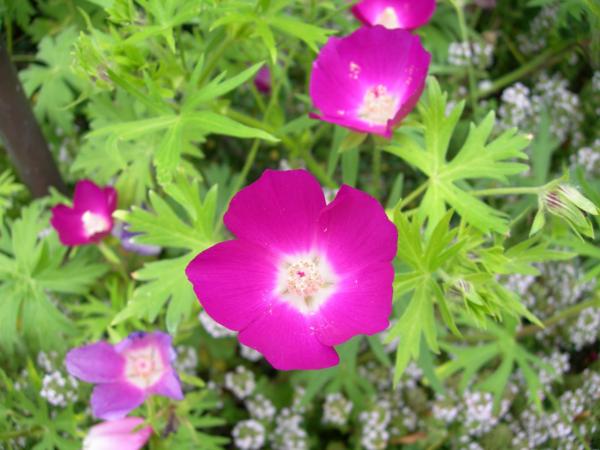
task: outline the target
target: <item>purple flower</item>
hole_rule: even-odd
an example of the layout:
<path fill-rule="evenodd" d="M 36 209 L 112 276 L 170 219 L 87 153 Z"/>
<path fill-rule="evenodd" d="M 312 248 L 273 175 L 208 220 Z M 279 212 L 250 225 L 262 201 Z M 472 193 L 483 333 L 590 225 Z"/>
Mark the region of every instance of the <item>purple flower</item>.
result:
<path fill-rule="evenodd" d="M 405 30 L 389 30 L 381 26 L 364 27 L 343 38 L 332 37 L 322 49 L 313 65 L 310 86 L 310 95 L 316 108 L 322 111 L 320 115 L 312 114 L 311 117 L 338 124 L 362 132 L 378 134 L 388 138 L 392 136 L 392 128 L 406 116 L 414 107 L 423 91 L 431 57 L 424 49 L 418 37 Z"/>
<path fill-rule="evenodd" d="M 146 256 L 156 256 L 161 252 L 162 248 L 159 246 L 148 244 L 142 244 L 135 241 L 135 237 L 143 234 L 129 231 L 129 224 L 125 223 L 121 223 L 114 227 L 113 231 L 113 235 L 119 239 L 123 248 L 127 251 L 137 253 Z"/>
<path fill-rule="evenodd" d="M 93 415 L 106 420 L 120 419 L 142 404 L 147 396 L 154 394 L 168 397 L 179 400 L 183 398 L 179 379 L 172 365 L 175 355 L 169 335 L 161 332 L 146 333 L 136 332 L 114 346 L 103 341 L 73 349 L 66 355 L 66 366 L 70 374 L 84 381 L 97 384 L 93 391 L 91 403 Z"/>
<path fill-rule="evenodd" d="M 316 179 L 306 170 L 277 171 L 267 170 L 259 179 L 235 195 L 224 218 L 225 225 L 238 238 L 217 244 L 201 253 L 188 265 L 186 272 L 205 311 L 218 323 L 239 333 L 238 338 L 241 343 L 258 351 L 276 368 L 281 370 L 318 369 L 336 365 L 339 359 L 334 347 L 359 334 L 375 334 L 388 327 L 392 304 L 393 259 L 397 249 L 397 232 L 379 203 L 365 193 L 344 184 L 331 204 L 326 204 L 322 189 Z"/>
<path fill-rule="evenodd" d="M 426 24 L 432 17 L 436 7 L 436 0 L 363 0 L 352 7 L 352 11 L 355 17 L 363 23 L 370 26 L 381 25 L 389 29 L 398 29 L 413 30 Z"/>
<path fill-rule="evenodd" d="M 256 75 L 254 79 L 254 84 L 258 91 L 264 94 L 270 94 L 271 90 L 271 74 L 270 70 L 268 66 L 263 66 Z"/>
<path fill-rule="evenodd" d="M 152 428 L 148 426 L 140 429 L 136 429 L 145 422 L 143 419 L 138 417 L 129 417 L 118 420 L 104 422 L 91 428 L 83 442 L 83 450 L 138 450 L 142 448 L 149 439 L 152 433 Z"/>
<path fill-rule="evenodd" d="M 117 199 L 117 192 L 111 187 L 102 188 L 88 180 L 81 180 L 76 184 L 73 202 L 73 208 L 63 204 L 59 204 L 52 208 L 51 226 L 58 232 L 62 244 L 71 246 L 84 245 L 98 242 L 110 233 L 113 226 L 112 214 L 116 207 Z"/>

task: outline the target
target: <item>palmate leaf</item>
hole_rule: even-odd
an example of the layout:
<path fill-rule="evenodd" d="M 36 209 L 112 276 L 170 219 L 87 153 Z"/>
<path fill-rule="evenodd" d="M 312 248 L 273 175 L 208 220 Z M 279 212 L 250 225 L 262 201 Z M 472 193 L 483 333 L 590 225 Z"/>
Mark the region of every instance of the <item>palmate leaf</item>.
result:
<path fill-rule="evenodd" d="M 50 36 L 44 37 L 40 43 L 36 60 L 43 64 L 33 64 L 19 73 L 27 95 L 33 96 L 35 113 L 40 120 L 49 120 L 53 125 L 69 131 L 73 128 L 73 111 L 67 107 L 75 100 L 75 93 L 81 86 L 79 79 L 73 74 L 70 67 L 72 58 L 71 53 L 72 48 L 77 38 L 77 31 L 73 28 L 67 28 L 54 37 Z"/>
<path fill-rule="evenodd" d="M 467 180 L 478 179 L 491 179 L 506 182 L 508 176 L 517 174 L 527 169 L 526 165 L 513 161 L 527 158 L 523 150 L 531 141 L 527 138 L 517 134 L 516 130 L 507 130 L 496 138 L 490 140 L 495 120 L 494 113 L 490 112 L 479 125 L 471 125 L 468 137 L 454 158 L 447 160 L 450 142 L 463 110 L 464 103 L 460 103 L 447 114 L 447 95 L 442 93 L 436 80 L 431 78 L 428 85 L 427 98 L 418 108 L 424 128 L 421 133 L 412 133 L 407 130 L 395 138 L 393 144 L 385 148 L 389 152 L 403 159 L 423 173 L 428 177 L 427 188 L 418 210 L 419 217 L 428 219 L 428 230 L 431 231 L 444 215 L 450 206 L 467 222 L 484 232 L 492 231 L 503 233 L 508 232 L 508 222 L 504 214 L 496 210 L 470 194 Z"/>
<path fill-rule="evenodd" d="M 130 224 L 130 231 L 143 233 L 135 238 L 136 242 L 186 250 L 185 254 L 179 257 L 146 263 L 143 268 L 133 274 L 135 279 L 144 283 L 136 288 L 131 299 L 125 308 L 113 319 L 113 325 L 131 318 L 143 319 L 154 323 L 167 301 L 166 320 L 167 329 L 173 334 L 182 320 L 188 317 L 194 305 L 197 301 L 191 285 L 185 275 L 185 269 L 194 256 L 216 242 L 215 229 L 218 191 L 216 184 L 202 197 L 201 192 L 201 184 L 199 178 L 191 182 L 186 177 L 179 177 L 165 189 L 163 197 L 151 191 L 149 195 L 149 211 L 135 206 L 130 212 L 119 211 L 114 214 Z"/>
<path fill-rule="evenodd" d="M 485 342 L 479 345 L 471 347 L 458 346 L 449 344 L 442 344 L 442 348 L 451 355 L 452 359 L 438 368 L 437 373 L 441 379 L 446 379 L 462 371 L 459 387 L 462 392 L 469 387 L 475 374 L 485 367 L 493 367 L 489 375 L 484 375 L 472 388 L 491 392 L 494 397 L 494 407 L 498 409 L 506 387 L 515 367 L 521 370 L 530 395 L 537 407 L 541 409 L 541 401 L 540 394 L 543 387 L 538 375 L 541 368 L 549 372 L 553 372 L 552 367 L 545 363 L 541 359 L 530 353 L 518 343 L 515 332 L 516 322 L 508 321 L 507 326 L 503 328 L 490 320 L 487 328 L 494 340 Z"/>
<path fill-rule="evenodd" d="M 74 252 L 67 257 L 67 248 L 60 244 L 55 233 L 40 238 L 42 230 L 48 226 L 48 216 L 42 203 L 37 202 L 24 209 L 20 218 L 2 230 L 0 261 L 0 316 L 4 322 L 0 330 L 0 348 L 10 352 L 23 338 L 30 340 L 44 348 L 61 348 L 65 341 L 60 337 L 72 331 L 68 320 L 55 305 L 53 293 L 72 294 L 84 294 L 107 270 L 106 265 L 95 262 L 93 256 L 94 249 L 89 248 Z"/>

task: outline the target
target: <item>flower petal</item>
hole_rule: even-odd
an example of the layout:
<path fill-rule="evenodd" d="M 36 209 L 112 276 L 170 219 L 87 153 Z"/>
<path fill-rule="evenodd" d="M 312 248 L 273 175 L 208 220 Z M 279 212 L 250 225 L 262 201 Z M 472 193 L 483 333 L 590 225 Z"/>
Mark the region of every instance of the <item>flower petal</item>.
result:
<path fill-rule="evenodd" d="M 247 241 L 233 240 L 219 243 L 199 254 L 186 268 L 186 274 L 191 283 L 200 302 L 210 317 L 220 324 L 232 330 L 241 330 L 270 307 L 273 292 L 276 286 L 277 272 L 275 264 L 276 258 L 268 249 Z"/>
<path fill-rule="evenodd" d="M 101 341 L 96 343 L 72 349 L 67 353 L 65 361 L 68 372 L 75 377 L 87 382 L 94 383 L 108 383 L 118 381 L 122 377 L 125 363 L 123 358 L 114 350 L 113 346 L 105 342 Z"/>
<path fill-rule="evenodd" d="M 280 301 L 275 301 L 271 309 L 240 332 L 238 337 L 241 343 L 262 353 L 272 366 L 279 370 L 312 370 L 330 367 L 339 363 L 339 358 L 334 348 L 322 344 L 317 338 L 311 316 L 305 316 L 295 309 Z"/>
<path fill-rule="evenodd" d="M 363 0 L 352 7 L 352 11 L 356 18 L 365 24 L 371 26 L 378 25 L 383 25 L 389 28 L 398 28 L 407 30 L 411 30 L 424 25 L 431 19 L 435 10 L 436 4 L 435 0 Z M 397 22 L 396 26 L 392 26 L 392 23 L 386 23 L 386 19 L 382 20 L 382 13 L 388 13 L 393 12 L 393 21 L 388 16 L 388 21 L 393 22 Z"/>
<path fill-rule="evenodd" d="M 258 180 L 240 191 L 234 196 L 224 217 L 225 226 L 238 238 L 252 241 L 268 248 L 283 252 L 300 252 L 309 250 L 313 243 L 316 227 L 316 221 L 321 210 L 326 205 L 324 195 L 318 181 L 308 172 L 304 170 L 280 171 L 266 170 Z"/>
<path fill-rule="evenodd" d="M 387 217 L 383 208 L 376 199 L 363 192 L 343 184 L 335 198 L 322 213 L 319 219 L 319 248 L 325 253 L 335 272 L 342 277 L 374 263 L 392 261 L 397 251 L 397 231 L 395 226 Z"/>
<path fill-rule="evenodd" d="M 52 216 L 50 220 L 52 227 L 57 231 L 60 240 L 63 245 L 71 246 L 88 244 L 93 241 L 86 235 L 80 213 L 63 204 L 59 204 L 52 208 Z"/>
<path fill-rule="evenodd" d="M 98 186 L 90 180 L 81 180 L 76 183 L 73 201 L 73 206 L 76 211 L 90 211 L 103 214 L 112 213 L 116 206 L 116 191 L 110 187 L 102 188 Z"/>
<path fill-rule="evenodd" d="M 89 450 L 140 450 L 152 435 L 152 428 L 148 426 L 137 430 L 135 429 L 143 424 L 144 420 L 138 417 L 127 417 L 119 420 L 109 421 L 101 423 L 91 428 L 84 441 L 84 449 Z"/>
<path fill-rule="evenodd" d="M 315 316 L 318 326 L 317 336 L 324 345 L 338 345 L 358 334 L 364 334 L 371 335 L 385 330 L 389 325 L 389 317 L 392 311 L 392 306 L 394 270 L 391 263 L 377 263 L 366 267 L 339 281 L 338 288 L 334 294 L 326 301 Z"/>
<path fill-rule="evenodd" d="M 345 38 L 330 38 L 319 54 L 313 66 L 310 84 L 310 95 L 316 108 L 322 113 L 312 117 L 364 132 L 379 134 L 387 137 L 391 137 L 391 128 L 401 120 L 412 110 L 423 90 L 431 56 L 423 48 L 419 37 L 401 29 L 389 30 L 381 26 L 360 28 Z"/>
<path fill-rule="evenodd" d="M 182 400 L 184 397 L 181 387 L 181 384 L 179 378 L 174 370 L 169 370 L 161 379 L 161 380 L 149 389 L 150 392 L 177 400 Z"/>
<path fill-rule="evenodd" d="M 101 384 L 96 386 L 93 391 L 91 400 L 92 412 L 95 417 L 107 420 L 113 420 L 123 418 L 130 412 L 142 404 L 145 399 L 145 393 L 140 389 L 125 383 L 112 383 L 108 384 Z"/>

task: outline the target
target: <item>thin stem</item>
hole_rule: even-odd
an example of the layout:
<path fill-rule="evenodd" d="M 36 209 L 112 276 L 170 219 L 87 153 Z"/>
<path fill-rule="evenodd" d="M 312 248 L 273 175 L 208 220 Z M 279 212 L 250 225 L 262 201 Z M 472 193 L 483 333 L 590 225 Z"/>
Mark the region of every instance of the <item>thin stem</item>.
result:
<path fill-rule="evenodd" d="M 250 116 L 230 108 L 226 113 L 227 116 L 246 125 L 263 130 L 279 138 L 284 146 L 293 152 L 298 154 L 303 158 L 311 172 L 328 188 L 335 189 L 338 187 L 334 180 L 329 176 L 312 155 L 306 146 L 297 146 L 295 142 L 287 136 L 271 126 L 260 121 Z"/>
<path fill-rule="evenodd" d="M 600 307 L 600 298 L 596 298 L 575 305 L 560 312 L 543 322 L 544 327 L 547 328 L 556 324 L 564 320 L 577 315 L 584 310 L 591 307 Z M 534 334 L 542 329 L 538 325 L 532 324 L 521 329 L 517 334 L 517 338 L 528 336 Z"/>
<path fill-rule="evenodd" d="M 372 185 L 371 192 L 374 197 L 378 198 L 380 192 L 381 184 L 381 168 L 382 154 L 380 146 L 375 145 L 372 156 Z"/>
<path fill-rule="evenodd" d="M 6 441 L 20 437 L 26 437 L 35 435 L 44 430 L 40 427 L 35 427 L 33 428 L 6 432 L 0 433 L 0 441 Z"/>
<path fill-rule="evenodd" d="M 260 140 L 256 139 L 246 157 L 246 159 L 243 167 L 235 182 L 231 191 L 231 195 L 228 200 L 227 204 L 228 206 L 230 202 L 233 197 L 240 189 L 244 184 L 246 180 L 248 174 L 256 158 L 258 151 L 260 147 Z M 222 212 L 221 218 L 218 222 L 216 230 L 216 234 L 220 232 L 223 225 L 223 218 L 225 211 Z"/>
<path fill-rule="evenodd" d="M 542 190 L 545 186 L 537 186 L 535 187 L 516 187 L 496 188 L 476 190 L 469 191 L 470 194 L 477 196 L 493 196 L 512 195 L 525 194 L 538 195 Z"/>
<path fill-rule="evenodd" d="M 401 209 L 409 204 L 423 192 L 426 190 L 429 185 L 429 181 L 425 181 L 427 182 L 422 183 L 419 187 L 414 190 L 407 196 L 398 203 L 397 208 Z"/>
<path fill-rule="evenodd" d="M 477 83 L 474 69 L 470 57 L 467 61 L 467 70 L 469 86 L 469 97 L 471 108 L 476 117 L 478 112 L 477 93 Z M 453 0 L 451 1 L 456 11 L 462 40 L 464 44 L 471 46 L 468 34 L 468 31 L 465 19 L 463 7 L 463 2 L 458 0 Z"/>
<path fill-rule="evenodd" d="M 489 89 L 476 93 L 476 98 L 481 98 L 493 94 L 507 86 L 512 84 L 545 66 L 550 66 L 560 61 L 563 55 L 571 51 L 571 49 L 580 42 L 575 41 L 571 41 L 562 44 L 557 48 L 547 50 L 529 62 L 521 65 L 515 70 L 494 81 Z"/>

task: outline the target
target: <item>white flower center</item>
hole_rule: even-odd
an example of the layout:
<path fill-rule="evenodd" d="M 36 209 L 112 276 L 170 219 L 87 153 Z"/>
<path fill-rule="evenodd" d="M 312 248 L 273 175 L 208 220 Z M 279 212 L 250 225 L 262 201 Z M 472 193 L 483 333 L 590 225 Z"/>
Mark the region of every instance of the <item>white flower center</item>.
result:
<path fill-rule="evenodd" d="M 395 29 L 400 27 L 399 21 L 394 8 L 390 7 L 386 7 L 379 15 L 376 19 L 375 25 L 381 25 L 388 29 Z"/>
<path fill-rule="evenodd" d="M 287 258 L 283 260 L 279 268 L 278 280 L 276 294 L 304 314 L 309 314 L 317 311 L 320 307 L 335 290 L 336 277 L 331 268 L 324 258 L 314 254 L 309 254 Z"/>
<path fill-rule="evenodd" d="M 82 220 L 85 234 L 90 237 L 98 233 L 104 232 L 108 230 L 110 226 L 109 222 L 102 215 L 94 213 L 90 211 L 86 211 L 82 216 Z"/>
<path fill-rule="evenodd" d="M 389 120 L 393 119 L 396 114 L 398 107 L 398 98 L 388 93 L 387 88 L 383 85 L 378 85 L 368 89 L 364 96 L 362 104 L 358 112 L 358 117 L 372 125 L 386 125 Z"/>
<path fill-rule="evenodd" d="M 142 389 L 146 389 L 158 382 L 165 372 L 166 368 L 161 355 L 159 349 L 153 346 L 146 346 L 148 347 L 130 350 L 124 353 L 126 362 L 125 367 L 125 376 L 130 383 Z"/>

